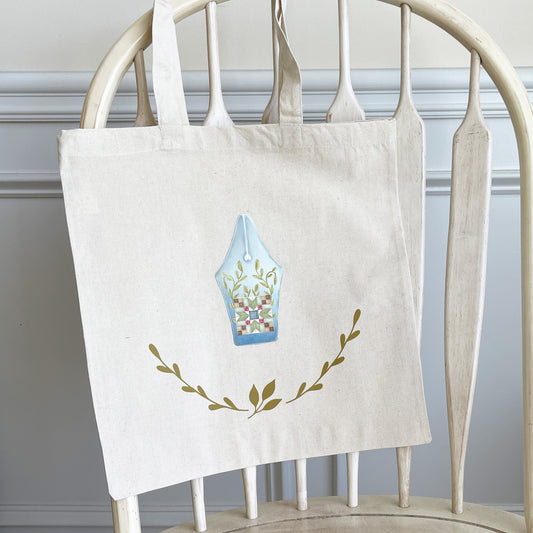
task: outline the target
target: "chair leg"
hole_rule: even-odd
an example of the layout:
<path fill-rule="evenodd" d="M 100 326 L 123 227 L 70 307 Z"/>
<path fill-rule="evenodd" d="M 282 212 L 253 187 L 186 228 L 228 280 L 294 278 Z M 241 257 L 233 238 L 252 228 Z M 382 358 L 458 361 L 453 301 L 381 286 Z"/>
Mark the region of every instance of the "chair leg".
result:
<path fill-rule="evenodd" d="M 111 498 L 113 521 L 113 527 L 114 533 L 141 533 L 141 527 L 138 500 L 137 496 L 132 496 L 127 498 L 119 500 L 115 500 Z"/>
<path fill-rule="evenodd" d="M 242 473 L 244 489 L 246 513 L 248 519 L 256 519 L 258 516 L 257 493 L 257 479 L 256 466 L 251 467 L 242 468 Z"/>
<path fill-rule="evenodd" d="M 308 509 L 307 491 L 307 478 L 306 463 L 306 459 L 298 459 L 293 463 L 295 464 L 296 484 L 296 492 L 297 508 L 300 512 Z"/>
<path fill-rule="evenodd" d="M 196 532 L 201 532 L 206 531 L 207 527 L 206 522 L 206 517 L 204 495 L 204 487 L 203 478 L 198 478 L 190 481 L 193 506 L 194 524 L 194 528 Z"/>
<path fill-rule="evenodd" d="M 399 507 L 404 508 L 409 507 L 410 473 L 411 459 L 411 447 L 396 447 L 398 475 Z"/>
<path fill-rule="evenodd" d="M 359 452 L 351 452 L 346 454 L 347 470 L 347 506 L 353 508 L 358 507 L 358 483 L 359 461 Z"/>

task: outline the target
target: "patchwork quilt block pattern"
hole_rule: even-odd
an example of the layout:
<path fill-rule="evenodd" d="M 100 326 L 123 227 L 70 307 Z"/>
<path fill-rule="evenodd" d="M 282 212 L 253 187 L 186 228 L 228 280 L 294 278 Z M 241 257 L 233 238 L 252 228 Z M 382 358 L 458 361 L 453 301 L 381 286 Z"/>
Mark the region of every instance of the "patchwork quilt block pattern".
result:
<path fill-rule="evenodd" d="M 270 294 L 251 298 L 234 298 L 233 302 L 235 314 L 234 321 L 237 327 L 237 336 L 248 335 L 256 333 L 271 332 L 275 331 L 274 318 L 272 312 L 272 302 Z"/>

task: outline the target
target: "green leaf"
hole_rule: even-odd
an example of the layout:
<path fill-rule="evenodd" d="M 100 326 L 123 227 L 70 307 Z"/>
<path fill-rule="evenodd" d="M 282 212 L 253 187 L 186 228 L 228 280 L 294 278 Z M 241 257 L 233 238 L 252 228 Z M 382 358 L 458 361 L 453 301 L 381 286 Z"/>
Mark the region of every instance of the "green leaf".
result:
<path fill-rule="evenodd" d="M 167 373 L 173 373 L 173 371 L 171 369 L 164 366 L 158 365 L 157 368 L 160 372 Z"/>
<path fill-rule="evenodd" d="M 249 399 L 252 404 L 256 408 L 259 402 L 259 394 L 255 386 L 256 385 L 253 385 L 250 391 L 249 395 Z"/>
<path fill-rule="evenodd" d="M 262 309 L 259 314 L 261 318 L 265 319 L 269 318 L 273 318 L 270 315 L 270 309 Z"/>
<path fill-rule="evenodd" d="M 360 332 L 360 330 L 357 330 L 350 334 L 347 340 L 348 341 L 354 340 L 355 338 L 359 336 Z"/>
<path fill-rule="evenodd" d="M 278 267 L 274 267 L 272 270 L 272 272 L 275 272 L 277 268 Z"/>
<path fill-rule="evenodd" d="M 323 385 L 319 383 L 319 384 L 314 385 L 308 390 L 313 391 L 317 391 L 321 389 L 322 389 Z"/>
<path fill-rule="evenodd" d="M 345 348 L 344 347 L 346 343 L 346 339 L 345 334 L 341 334 L 340 338 L 340 342 L 341 348 Z"/>
<path fill-rule="evenodd" d="M 272 284 L 269 288 L 271 292 L 272 294 L 274 290 L 274 289 L 273 285 Z"/>
<path fill-rule="evenodd" d="M 261 409 L 266 411 L 274 409 L 282 400 L 281 398 L 277 398 L 279 399 L 274 399 L 269 401 L 264 407 L 265 408 Z"/>
<path fill-rule="evenodd" d="M 320 376 L 320 377 L 324 376 L 327 371 L 328 371 L 329 367 L 329 363 L 327 362 L 325 362 L 322 368 L 322 370 Z"/>
<path fill-rule="evenodd" d="M 261 267 L 259 275 L 262 277 L 264 274 L 264 269 L 262 268 Z"/>
<path fill-rule="evenodd" d="M 251 322 L 251 332 L 256 331 L 260 331 L 260 323 L 257 321 L 255 320 Z"/>
<path fill-rule="evenodd" d="M 209 410 L 213 410 L 212 411 L 220 409 L 224 407 L 224 406 L 217 404 L 211 404 L 208 406 Z"/>
<path fill-rule="evenodd" d="M 223 284 L 225 289 L 227 290 L 228 288 L 227 284 L 225 279 L 223 279 Z"/>
<path fill-rule="evenodd" d="M 263 390 L 262 393 L 262 399 L 263 401 L 270 397 L 274 393 L 275 389 L 275 378 L 274 380 L 267 384 Z"/>
<path fill-rule="evenodd" d="M 248 319 L 249 315 L 245 312 L 238 312 L 238 317 L 239 321 L 244 321 Z"/>
<path fill-rule="evenodd" d="M 235 405 L 229 398 L 225 397 L 223 399 L 225 403 L 229 406 L 234 409 L 238 409 L 237 408 Z"/>
<path fill-rule="evenodd" d="M 331 366 L 335 366 L 340 364 L 346 359 L 342 356 L 337 358 L 331 363 Z"/>
<path fill-rule="evenodd" d="M 199 385 L 197 387 L 198 394 L 199 393 L 202 397 L 207 398 L 207 396 L 203 388 Z"/>
<path fill-rule="evenodd" d="M 256 293 L 259 289 L 259 285 L 257 283 L 254 288 L 254 290 Z"/>
<path fill-rule="evenodd" d="M 259 259 L 256 259 L 255 266 L 256 271 L 258 271 L 260 266 L 260 264 Z"/>
<path fill-rule="evenodd" d="M 175 363 L 174 362 L 173 367 L 174 372 L 180 379 L 181 377 L 181 376 L 179 368 L 177 364 Z"/>
<path fill-rule="evenodd" d="M 354 314 L 353 319 L 353 327 L 356 324 L 361 314 L 361 313 L 360 309 L 357 309 Z"/>
<path fill-rule="evenodd" d="M 242 273 L 243 271 L 243 267 L 241 261 L 238 261 L 237 265 L 240 272 Z"/>
<path fill-rule="evenodd" d="M 301 396 L 304 391 L 306 387 L 306 382 L 303 382 L 300 386 L 298 390 L 297 397 Z"/>
<path fill-rule="evenodd" d="M 155 356 L 159 359 L 161 359 L 160 355 L 157 349 L 153 344 L 149 344 L 149 349 L 152 353 Z"/>
<path fill-rule="evenodd" d="M 183 386 L 182 389 L 185 392 L 191 393 L 195 393 L 196 391 L 195 389 L 189 386 Z"/>
<path fill-rule="evenodd" d="M 243 285 L 239 284 L 237 285 L 232 289 L 235 291 L 239 289 L 239 288 Z"/>

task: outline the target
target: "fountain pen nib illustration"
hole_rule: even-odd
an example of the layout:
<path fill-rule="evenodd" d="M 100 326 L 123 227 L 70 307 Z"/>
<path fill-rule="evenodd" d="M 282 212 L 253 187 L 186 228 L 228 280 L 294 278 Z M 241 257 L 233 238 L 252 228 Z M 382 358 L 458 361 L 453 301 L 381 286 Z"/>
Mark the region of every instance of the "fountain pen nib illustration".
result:
<path fill-rule="evenodd" d="M 216 280 L 222 293 L 230 321 L 234 343 L 238 345 L 256 344 L 274 341 L 278 338 L 278 315 L 279 293 L 283 269 L 271 256 L 259 237 L 257 230 L 250 216 L 241 213 L 237 219 L 233 236 L 227 255 L 222 265 L 215 275 Z"/>

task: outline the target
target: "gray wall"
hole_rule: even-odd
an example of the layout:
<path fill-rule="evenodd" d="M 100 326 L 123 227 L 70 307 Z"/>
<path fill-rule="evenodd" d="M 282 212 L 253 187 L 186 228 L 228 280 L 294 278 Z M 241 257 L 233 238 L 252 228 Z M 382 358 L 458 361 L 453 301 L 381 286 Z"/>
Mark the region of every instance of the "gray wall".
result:
<path fill-rule="evenodd" d="M 19 0 L 9 2 L 5 0 L 1 3 L 0 44 L 5 53 L 0 54 L 0 70 L 22 71 L 67 71 L 94 70 L 112 44 L 125 29 L 153 5 L 153 0 L 70 0 Z M 270 2 L 263 0 L 234 0 L 220 5 L 218 12 L 222 69 L 249 68 L 270 69 L 272 64 L 270 38 Z M 335 0 L 289 0 L 287 8 L 287 25 L 292 45 L 302 68 L 338 68 L 337 12 Z M 399 9 L 375 0 L 348 1 L 351 32 L 352 63 L 360 68 L 382 68 L 398 66 Z M 449 0 L 450 4 L 464 12 L 478 23 L 499 43 L 514 65 L 532 65 L 533 41 L 530 37 L 530 27 L 533 16 L 533 4 L 528 0 L 507 0 L 503 2 L 488 2 L 484 0 Z M 448 67 L 468 66 L 468 57 L 460 45 L 435 26 L 417 17 L 413 17 L 413 65 L 417 67 L 443 66 Z M 204 69 L 206 65 L 205 18 L 201 12 L 180 23 L 178 32 L 182 65 L 185 70 Z"/>
<path fill-rule="evenodd" d="M 75 127 L 90 76 L 83 73 L 26 73 L 0 74 L 0 532 L 43 532 L 110 531 L 111 520 L 101 455 L 91 402 L 71 256 L 57 172 L 55 136 L 60 129 Z M 465 496 L 468 500 L 500 506 L 517 512 L 522 509 L 519 218 L 519 191 L 516 149 L 508 116 L 489 82 L 483 81 L 482 102 L 494 139 L 494 167 L 485 316 L 478 381 L 467 464 Z M 427 262 L 422 354 L 426 395 L 433 436 L 433 444 L 413 450 L 412 493 L 449 498 L 450 478 L 445 399 L 442 328 L 451 138 L 466 108 L 467 72 L 462 69 L 436 70 L 426 69 L 415 72 L 416 101 L 426 122 L 428 142 Z M 269 76 L 261 72 L 241 71 L 225 73 L 224 84 L 235 92 L 227 101 L 231 113 L 242 122 L 258 120 L 270 87 Z M 142 495 L 143 520 L 150 532 L 191 517 L 187 485 Z M 391 115 L 397 102 L 398 71 L 394 70 L 359 71 L 353 80 L 363 89 L 360 99 L 370 118 Z M 394 493 L 396 485 L 394 450 L 362 453 L 360 465 L 361 493 Z M 337 74 L 327 71 L 304 72 L 305 108 L 310 121 L 323 117 L 334 92 Z M 311 459 L 309 467 L 309 491 L 312 496 L 345 492 L 344 463 L 334 458 Z M 205 481 L 208 511 L 242 505 L 241 473 L 228 473 Z M 259 487 L 261 500 L 294 496 L 292 465 L 286 464 L 260 469 Z M 199 120 L 206 108 L 205 75 L 185 75 L 191 117 Z M 130 124 L 134 112 L 133 81 L 128 77 L 114 106 L 111 126 Z M 521 76 L 533 91 L 533 69 L 521 69 Z"/>

